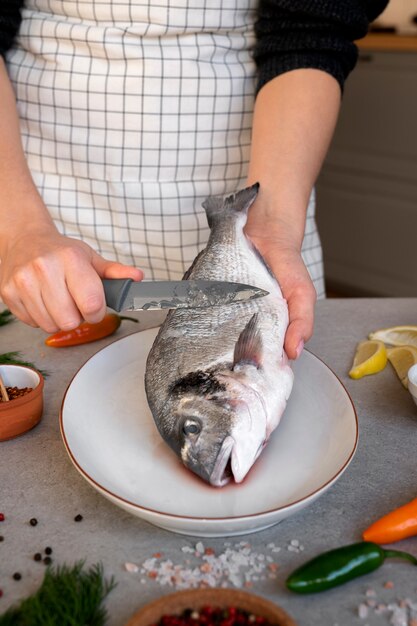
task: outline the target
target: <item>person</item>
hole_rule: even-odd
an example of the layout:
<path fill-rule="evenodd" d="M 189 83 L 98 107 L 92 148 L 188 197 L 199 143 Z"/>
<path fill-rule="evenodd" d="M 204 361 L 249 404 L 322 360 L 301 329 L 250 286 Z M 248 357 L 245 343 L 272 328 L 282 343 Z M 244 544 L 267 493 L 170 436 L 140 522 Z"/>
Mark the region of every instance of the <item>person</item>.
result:
<path fill-rule="evenodd" d="M 345 80 L 356 64 L 357 51 L 354 41 L 366 34 L 370 22 L 384 9 L 387 0 L 189 0 L 163 1 L 75 0 L 1 0 L 0 15 L 0 294 L 8 308 L 22 321 L 47 332 L 74 328 L 83 320 L 99 322 L 106 309 L 100 278 L 180 278 L 209 236 L 202 203 L 207 196 L 225 194 L 259 181 L 259 196 L 249 212 L 246 231 L 275 274 L 288 303 L 290 320 L 284 345 L 289 358 L 297 358 L 313 331 L 315 299 L 324 295 L 320 242 L 314 222 L 314 186 L 335 128 Z"/>

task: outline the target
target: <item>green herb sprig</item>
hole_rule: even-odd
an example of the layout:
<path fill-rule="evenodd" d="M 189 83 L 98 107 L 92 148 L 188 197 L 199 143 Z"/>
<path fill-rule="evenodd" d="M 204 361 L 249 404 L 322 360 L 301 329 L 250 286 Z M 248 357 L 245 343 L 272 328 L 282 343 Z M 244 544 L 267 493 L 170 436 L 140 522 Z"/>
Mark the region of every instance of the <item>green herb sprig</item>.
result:
<path fill-rule="evenodd" d="M 116 585 L 114 579 L 106 580 L 103 573 L 103 568 L 101 564 L 96 564 L 90 567 L 87 571 L 83 570 L 84 562 L 80 561 L 73 566 L 62 565 L 55 568 L 49 567 L 46 571 L 42 584 L 38 591 L 21 602 L 18 607 L 10 609 L 0 617 L 0 626 L 104 626 L 107 620 L 107 613 L 103 603 L 104 599 Z"/>
<path fill-rule="evenodd" d="M 0 312 L 0 326 L 6 325 L 15 319 L 12 313 L 7 309 L 6 309 Z"/>
<path fill-rule="evenodd" d="M 20 365 L 30 367 L 36 370 L 41 373 L 44 377 L 48 377 L 48 372 L 40 369 L 36 367 L 33 363 L 22 360 L 20 356 L 21 352 L 16 351 L 0 354 L 0 365 L 5 364 Z"/>

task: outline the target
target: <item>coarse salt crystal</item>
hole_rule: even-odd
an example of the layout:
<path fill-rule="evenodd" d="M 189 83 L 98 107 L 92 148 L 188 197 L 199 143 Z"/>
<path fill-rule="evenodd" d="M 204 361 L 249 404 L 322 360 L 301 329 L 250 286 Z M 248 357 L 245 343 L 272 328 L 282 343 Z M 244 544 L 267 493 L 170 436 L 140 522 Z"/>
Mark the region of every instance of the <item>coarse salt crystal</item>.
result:
<path fill-rule="evenodd" d="M 139 567 L 135 564 L 134 563 L 126 562 L 124 565 L 125 569 L 130 573 L 135 573 L 139 571 Z"/>
<path fill-rule="evenodd" d="M 391 604 L 387 606 L 389 610 L 392 610 L 392 615 L 389 623 L 393 626 L 407 626 L 408 620 L 406 608 Z"/>
<path fill-rule="evenodd" d="M 370 588 L 368 590 L 367 588 L 365 595 L 368 597 L 375 597 L 376 595 L 376 591 L 374 589 Z"/>
<path fill-rule="evenodd" d="M 358 608 L 358 615 L 360 619 L 364 619 L 368 616 L 368 612 L 369 610 L 365 603 L 361 603 Z"/>
<path fill-rule="evenodd" d="M 291 545 L 297 547 L 301 544 L 300 543 L 297 539 L 292 539 L 290 542 Z"/>
<path fill-rule="evenodd" d="M 204 548 L 203 542 L 197 542 L 194 550 L 184 545 L 182 551 L 186 553 L 192 553 L 189 558 L 184 559 L 182 563 L 173 564 L 170 560 L 162 561 L 154 557 L 145 560 L 141 567 L 141 573 L 163 586 L 174 586 L 178 589 L 205 587 L 227 587 L 231 585 L 237 587 L 242 587 L 248 582 L 252 585 L 255 580 L 267 580 L 267 572 L 271 578 L 277 576 L 273 573 L 276 566 L 272 561 L 271 556 L 267 559 L 265 555 L 252 550 L 249 543 L 244 541 L 234 544 L 235 549 L 231 548 L 230 543 L 224 544 L 225 550 L 216 554 L 212 548 Z M 272 571 L 267 569 L 272 564 Z"/>

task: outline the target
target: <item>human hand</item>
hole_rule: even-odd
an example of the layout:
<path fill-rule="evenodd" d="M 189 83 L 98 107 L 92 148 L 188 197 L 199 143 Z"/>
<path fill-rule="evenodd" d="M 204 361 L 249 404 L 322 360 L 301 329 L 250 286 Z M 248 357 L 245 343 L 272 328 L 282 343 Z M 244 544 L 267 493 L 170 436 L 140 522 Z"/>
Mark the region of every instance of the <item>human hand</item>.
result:
<path fill-rule="evenodd" d="M 299 246 L 294 240 L 291 230 L 281 220 L 268 218 L 260 209 L 249 211 L 245 232 L 261 254 L 277 279 L 284 297 L 287 301 L 289 313 L 289 325 L 285 336 L 284 348 L 289 358 L 294 359 L 299 357 L 305 344 L 313 333 L 314 319 L 314 311 L 317 294 L 306 267 L 302 259 Z"/>
<path fill-rule="evenodd" d="M 51 333 L 61 330 L 72 330 L 84 320 L 91 323 L 99 322 L 105 316 L 106 308 L 103 288 L 100 278 L 129 278 L 140 281 L 144 276 L 141 270 L 115 262 L 106 260 L 85 243 L 59 234 L 53 225 L 48 224 L 40 230 L 19 233 L 0 243 L 0 295 L 6 305 L 15 316 L 25 323 Z"/>

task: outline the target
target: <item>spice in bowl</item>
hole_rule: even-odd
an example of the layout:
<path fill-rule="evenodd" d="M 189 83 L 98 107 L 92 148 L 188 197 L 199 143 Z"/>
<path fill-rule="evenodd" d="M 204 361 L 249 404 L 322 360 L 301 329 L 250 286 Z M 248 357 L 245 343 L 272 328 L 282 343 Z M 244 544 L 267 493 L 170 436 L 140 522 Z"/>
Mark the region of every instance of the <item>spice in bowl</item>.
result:
<path fill-rule="evenodd" d="M 198 611 L 190 608 L 184 609 L 180 614 L 168 615 L 162 616 L 153 626 L 220 626 L 218 625 L 227 626 L 272 626 L 266 618 L 232 606 L 225 609 L 208 605 Z"/>
<path fill-rule="evenodd" d="M 274 603 L 257 595 L 239 590 L 215 588 L 185 590 L 164 596 L 148 604 L 138 611 L 128 622 L 126 626 L 296 626 L 296 622 L 280 607 Z"/>
<path fill-rule="evenodd" d="M 33 391 L 33 387 L 27 387 L 21 388 L 14 386 L 16 387 L 4 387 L 6 392 L 5 395 L 2 387 L 0 401 L 2 402 L 11 401 L 25 395 L 30 392 Z"/>
<path fill-rule="evenodd" d="M 42 374 L 31 367 L 18 365 L 2 364 L 0 368 L 0 441 L 11 439 L 20 435 L 37 425 L 41 418 L 43 410 L 43 394 L 44 380 Z"/>

